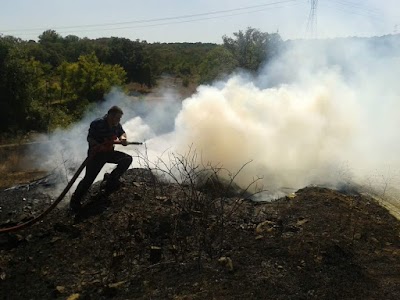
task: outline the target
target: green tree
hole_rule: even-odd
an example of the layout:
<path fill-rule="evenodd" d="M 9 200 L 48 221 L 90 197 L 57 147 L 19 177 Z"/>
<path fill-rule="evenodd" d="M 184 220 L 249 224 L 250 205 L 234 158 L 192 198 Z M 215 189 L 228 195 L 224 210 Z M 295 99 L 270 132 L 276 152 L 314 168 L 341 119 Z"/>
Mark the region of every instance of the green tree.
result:
<path fill-rule="evenodd" d="M 147 60 L 151 66 L 154 77 L 159 76 L 162 74 L 166 74 L 184 77 L 190 77 L 194 78 L 198 76 L 200 66 L 208 52 L 218 46 L 214 44 L 192 43 L 154 43 L 145 45 L 145 51 Z"/>
<path fill-rule="evenodd" d="M 10 45 L 8 42 L 0 41 L 0 70 L 0 109 L 3 113 L 2 121 L 0 126 L 2 132 L 8 131 L 27 130 L 30 124 L 30 105 L 33 100 L 39 98 L 43 95 L 43 90 L 42 79 L 43 71 L 41 63 L 29 57 L 22 47 L 17 47 L 16 44 Z"/>
<path fill-rule="evenodd" d="M 39 41 L 26 41 L 10 36 L 0 38 L 0 109 L 8 115 L 1 120 L 1 130 L 8 130 L 12 128 L 16 130 L 47 130 L 61 125 L 64 126 L 75 119 L 80 117 L 85 108 L 91 103 L 102 100 L 104 94 L 111 90 L 111 86 L 123 86 L 128 82 L 135 82 L 151 87 L 156 83 L 157 77 L 165 73 L 182 77 L 184 83 L 188 84 L 197 79 L 200 67 L 207 53 L 218 45 L 213 44 L 193 43 L 158 43 L 150 44 L 145 41 L 135 41 L 119 38 L 102 38 L 93 40 L 70 35 L 63 37 L 54 30 L 46 30 L 39 37 Z"/>
<path fill-rule="evenodd" d="M 276 33 L 272 34 L 260 32 L 259 30 L 252 28 L 247 28 L 246 32 L 240 31 L 234 34 L 234 38 L 223 36 L 223 46 L 232 53 L 238 62 L 238 66 L 247 70 L 256 71 L 261 65 L 264 62 L 271 58 L 277 52 L 281 42 L 280 36 Z"/>
<path fill-rule="evenodd" d="M 238 65 L 238 63 L 232 53 L 222 46 L 218 46 L 210 51 L 200 65 L 199 70 L 200 79 L 200 83 L 209 83 L 216 79 L 218 79 L 233 72 Z"/>
<path fill-rule="evenodd" d="M 44 63 L 50 64 L 51 66 L 56 67 L 60 65 L 65 59 L 65 48 L 63 44 L 63 40 L 62 36 L 57 33 L 56 31 L 52 30 L 45 30 L 39 37 L 39 43 L 31 43 L 31 52 L 34 57 L 38 60 Z"/>
<path fill-rule="evenodd" d="M 39 43 L 42 44 L 46 44 L 61 43 L 63 39 L 61 35 L 60 35 L 54 30 L 46 30 L 40 35 L 39 36 Z"/>
<path fill-rule="evenodd" d="M 95 49 L 95 45 L 92 41 L 87 38 L 82 39 L 74 35 L 68 35 L 62 40 L 63 50 L 64 56 L 66 61 L 71 62 L 76 62 L 81 55 L 87 55 L 92 53 Z"/>
<path fill-rule="evenodd" d="M 103 57 L 100 57 L 101 61 L 105 63 L 115 65 L 119 65 L 124 68 L 127 74 L 127 80 L 136 82 L 143 83 L 142 77 L 141 77 L 144 65 L 145 65 L 144 54 L 144 49 L 142 43 L 139 41 L 132 41 L 128 39 L 124 38 L 118 38 L 114 37 L 107 40 L 107 51 L 102 50 Z"/>
<path fill-rule="evenodd" d="M 58 68 L 58 72 L 60 80 L 60 97 L 65 100 L 72 101 L 78 100 L 83 101 L 94 102 L 102 100 L 105 93 L 109 92 L 113 86 L 123 86 L 126 79 L 126 73 L 122 67 L 118 65 L 108 65 L 100 63 L 94 53 L 88 55 L 80 56 L 77 63 L 69 63 L 65 62 Z"/>

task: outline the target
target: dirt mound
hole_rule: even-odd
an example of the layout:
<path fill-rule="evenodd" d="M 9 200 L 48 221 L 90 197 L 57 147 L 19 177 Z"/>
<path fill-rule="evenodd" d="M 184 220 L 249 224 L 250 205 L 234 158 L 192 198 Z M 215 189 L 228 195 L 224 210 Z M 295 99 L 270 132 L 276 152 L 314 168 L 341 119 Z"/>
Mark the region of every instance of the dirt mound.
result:
<path fill-rule="evenodd" d="M 371 198 L 358 194 L 346 194 L 325 188 L 309 187 L 297 191 L 295 195 L 270 203 L 258 203 L 250 200 L 222 195 L 216 198 L 187 186 L 160 182 L 148 170 L 132 169 L 125 174 L 123 187 L 107 197 L 98 192 L 98 185 L 94 185 L 84 211 L 76 217 L 69 215 L 65 207 L 56 209 L 42 222 L 20 232 L 0 235 L 0 295 L 2 299 L 66 299 L 70 297 L 76 299 L 124 299 L 400 299 L 400 223 Z M 30 217 L 46 207 L 50 201 L 49 197 L 37 190 L 8 190 L 0 193 L 0 224 L 7 225 Z"/>

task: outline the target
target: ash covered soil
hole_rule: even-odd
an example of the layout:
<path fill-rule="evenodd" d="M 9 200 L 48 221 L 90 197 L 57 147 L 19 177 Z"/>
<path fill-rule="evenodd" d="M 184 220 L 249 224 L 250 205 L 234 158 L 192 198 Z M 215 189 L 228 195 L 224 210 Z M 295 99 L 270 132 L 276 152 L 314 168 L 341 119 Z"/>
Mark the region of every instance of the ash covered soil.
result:
<path fill-rule="evenodd" d="M 124 182 L 121 188 L 107 197 L 100 192 L 99 184 L 93 185 L 84 210 L 77 216 L 70 215 L 65 206 L 60 205 L 39 223 L 20 231 L 0 235 L 0 295 L 2 299 L 400 299 L 400 222 L 370 197 L 354 192 L 350 194 L 319 187 L 307 187 L 296 192 L 294 197 L 285 197 L 270 203 L 254 202 L 219 185 L 205 185 L 195 191 L 194 187 L 161 182 L 146 169 L 129 169 L 123 178 Z M 7 227 L 37 215 L 51 204 L 52 198 L 38 188 L 30 187 L 0 191 L 0 227 Z"/>

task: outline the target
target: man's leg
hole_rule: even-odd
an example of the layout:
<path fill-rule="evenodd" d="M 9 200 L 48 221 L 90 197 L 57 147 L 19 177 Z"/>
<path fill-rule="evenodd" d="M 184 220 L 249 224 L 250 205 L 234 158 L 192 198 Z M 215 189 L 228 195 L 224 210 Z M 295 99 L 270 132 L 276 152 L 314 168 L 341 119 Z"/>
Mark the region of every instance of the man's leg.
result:
<path fill-rule="evenodd" d="M 73 210 L 77 210 L 80 208 L 82 199 L 85 195 L 98 174 L 105 163 L 105 158 L 100 155 L 96 155 L 87 163 L 85 176 L 80 182 L 77 187 L 71 198 L 70 203 L 70 208 Z"/>
<path fill-rule="evenodd" d="M 118 151 L 114 151 L 110 153 L 109 154 L 107 158 L 107 163 L 112 163 L 117 164 L 117 166 L 111 173 L 107 180 L 106 189 L 106 190 L 111 191 L 116 189 L 119 185 L 119 179 L 129 167 L 131 165 L 132 161 L 132 156 L 129 155 L 123 152 Z"/>

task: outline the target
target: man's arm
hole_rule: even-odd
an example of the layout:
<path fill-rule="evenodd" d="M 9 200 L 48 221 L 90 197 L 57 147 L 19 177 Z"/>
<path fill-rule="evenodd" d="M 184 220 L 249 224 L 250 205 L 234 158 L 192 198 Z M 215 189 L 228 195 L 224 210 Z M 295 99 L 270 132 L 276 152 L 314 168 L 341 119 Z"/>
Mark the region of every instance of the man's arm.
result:
<path fill-rule="evenodd" d="M 123 129 L 121 124 L 118 124 L 116 132 L 118 136 L 119 141 L 120 141 L 123 146 L 127 146 L 128 142 L 127 144 L 127 136 L 125 130 Z"/>
<path fill-rule="evenodd" d="M 125 132 L 119 137 L 119 141 L 120 140 L 122 145 L 125 146 L 127 146 L 128 142 L 127 144 L 127 136 Z"/>

